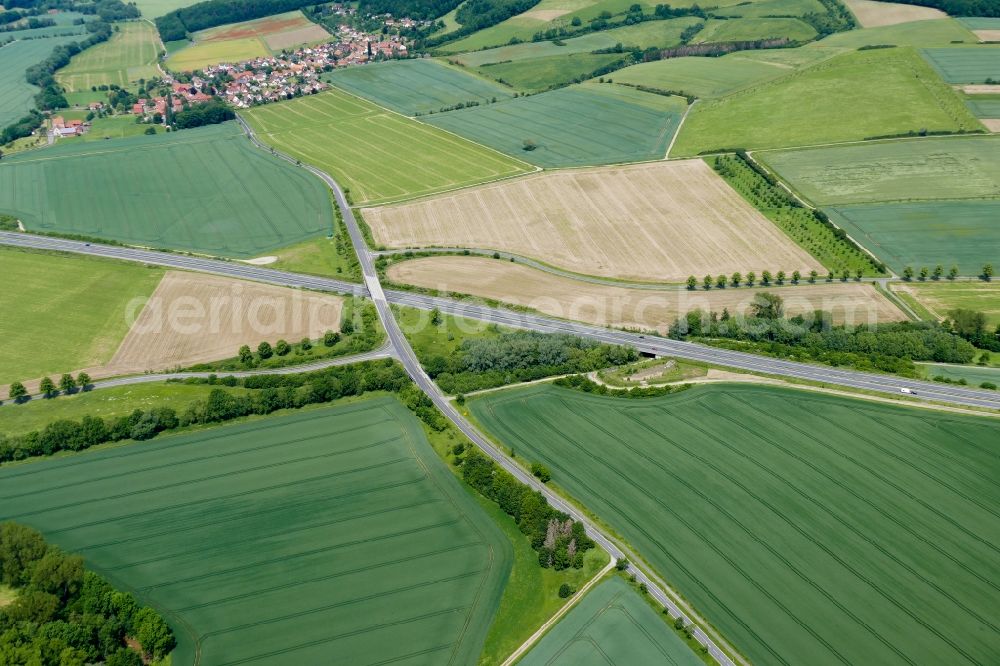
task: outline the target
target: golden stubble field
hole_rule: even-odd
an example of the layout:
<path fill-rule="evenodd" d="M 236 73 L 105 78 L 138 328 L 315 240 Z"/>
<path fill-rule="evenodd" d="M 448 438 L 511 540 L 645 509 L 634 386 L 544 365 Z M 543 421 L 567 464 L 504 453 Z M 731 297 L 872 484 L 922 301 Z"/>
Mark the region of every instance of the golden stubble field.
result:
<path fill-rule="evenodd" d="M 944 19 L 948 17 L 946 13 L 935 8 L 871 0 L 845 0 L 845 3 L 855 16 L 862 27 L 867 28 L 900 24 L 914 21 Z"/>
<path fill-rule="evenodd" d="M 327 330 L 339 331 L 344 298 L 209 275 L 168 271 L 148 300 L 138 300 L 118 315 L 134 320 L 128 333 L 110 361 L 106 365 L 83 369 L 94 379 L 147 372 L 158 372 L 236 356 L 240 345 L 247 344 L 254 350 L 261 341 L 273 343 L 280 339 L 295 343 L 306 337 L 317 339 Z M 37 392 L 40 379 L 23 383 L 30 392 Z M 80 370 L 67 367 L 66 371 L 76 375 Z M 6 387 L 0 387 L 1 394 L 6 395 Z"/>
<path fill-rule="evenodd" d="M 821 265 L 735 192 L 700 159 L 553 172 L 476 187 L 400 205 L 367 208 L 362 212 L 376 242 L 389 247 L 465 247 L 509 251 L 581 274 L 646 281 L 681 282 L 691 275 L 770 270 L 800 271 L 823 270 Z"/>
<path fill-rule="evenodd" d="M 530 308 L 548 315 L 597 325 L 665 331 L 677 316 L 696 309 L 721 313 L 725 307 L 733 315 L 748 314 L 756 293 L 764 290 L 782 295 L 787 315 L 809 314 L 818 309 L 832 312 L 835 324 L 849 323 L 858 324 L 904 320 L 906 316 L 890 301 L 869 284 L 849 282 L 762 288 L 749 287 L 703 290 L 670 289 L 658 290 L 621 287 L 594 283 L 563 277 L 511 262 L 471 256 L 444 256 L 414 259 L 390 265 L 386 276 L 394 282 L 443 291 L 458 292 Z"/>

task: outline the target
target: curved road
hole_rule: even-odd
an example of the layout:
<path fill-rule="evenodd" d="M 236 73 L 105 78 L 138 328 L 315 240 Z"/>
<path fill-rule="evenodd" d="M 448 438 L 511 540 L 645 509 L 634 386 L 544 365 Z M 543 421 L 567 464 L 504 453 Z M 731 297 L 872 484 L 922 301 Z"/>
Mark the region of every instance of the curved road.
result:
<path fill-rule="evenodd" d="M 616 543 L 582 513 L 512 461 L 461 414 L 423 370 L 391 311 L 390 303 L 425 309 L 437 308 L 446 313 L 525 329 L 575 334 L 609 343 L 633 346 L 643 352 L 714 363 L 740 369 L 898 395 L 902 386 L 910 389 L 920 398 L 958 405 L 1000 409 L 1000 393 L 803 364 L 644 335 L 629 333 L 460 301 L 405 292 L 382 290 L 372 256 L 345 196 L 336 181 L 326 173 L 309 165 L 300 165 L 322 179 L 333 191 L 361 265 L 364 285 L 258 267 L 239 262 L 73 241 L 20 233 L 0 232 L 0 244 L 73 252 L 205 272 L 280 285 L 369 296 L 374 303 L 393 351 L 413 380 L 469 439 L 521 482 L 541 492 L 553 506 L 583 523 L 589 535 L 615 559 L 639 560 L 634 553 Z M 725 640 L 658 577 L 651 576 L 632 564 L 629 571 L 648 587 L 649 594 L 670 611 L 670 615 L 694 626 L 691 632 L 720 665 L 735 666 L 734 662 L 719 646 L 745 663 Z M 271 149 L 260 143 L 243 119 L 238 117 L 252 143 L 271 153 Z M 295 159 L 274 151 L 275 155 L 297 164 Z"/>

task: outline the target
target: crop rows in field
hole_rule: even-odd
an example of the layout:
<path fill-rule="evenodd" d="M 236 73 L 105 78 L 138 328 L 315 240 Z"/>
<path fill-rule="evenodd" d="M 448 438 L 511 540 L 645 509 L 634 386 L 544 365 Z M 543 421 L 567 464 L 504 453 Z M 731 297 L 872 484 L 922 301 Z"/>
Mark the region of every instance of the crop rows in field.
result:
<path fill-rule="evenodd" d="M 354 404 L 164 439 L 155 442 L 1 470 L 3 493 L 0 516 L 34 526 L 62 548 L 83 554 L 89 565 L 165 613 L 179 637 L 173 663 L 218 666 L 225 664 L 385 663 L 404 660 L 409 664 L 472 663 L 477 657 L 510 569 L 510 547 L 504 536 L 448 472 L 427 443 L 416 419 L 394 398 L 378 398 Z"/>
<path fill-rule="evenodd" d="M 617 575 L 599 584 L 548 633 L 539 642 L 519 663 L 523 666 L 604 666 L 608 664 L 663 664 L 671 666 L 699 666 L 703 664 L 646 602 Z"/>
<path fill-rule="evenodd" d="M 73 58 L 68 66 L 57 72 L 57 81 L 70 92 L 89 90 L 93 86 L 114 84 L 127 88 L 139 78 L 150 78 L 157 75 L 158 42 L 154 27 L 144 21 L 119 23 L 119 30 L 107 41 L 89 48 Z"/>
<path fill-rule="evenodd" d="M 338 69 L 324 78 L 335 86 L 380 105 L 409 116 L 435 112 L 472 101 L 482 104 L 512 98 L 512 92 L 507 88 L 488 80 L 429 59 L 419 59 L 386 62 Z"/>
<path fill-rule="evenodd" d="M 983 119 L 996 119 L 1000 118 L 1000 97 L 980 96 L 971 96 L 966 98 L 966 104 L 972 113 L 977 117 Z"/>
<path fill-rule="evenodd" d="M 937 48 L 931 48 L 923 49 L 922 53 L 946 82 L 954 84 L 980 84 L 985 83 L 987 79 L 1000 80 L 1000 46 L 973 46 L 975 47 Z"/>
<path fill-rule="evenodd" d="M 283 103 L 256 107 L 245 112 L 245 116 L 263 142 L 331 174 L 348 189 L 355 203 L 373 203 L 410 198 L 515 175 L 530 170 L 529 165 L 430 126 L 380 108 L 363 99 L 337 89 Z"/>
<path fill-rule="evenodd" d="M 1000 630 L 994 609 L 1000 582 L 995 564 L 1000 545 L 1000 458 L 989 444 L 997 439 L 998 427 L 994 419 L 929 412 L 789 389 L 719 384 L 660 399 L 624 400 L 541 386 L 484 396 L 468 403 L 473 414 L 502 443 L 517 450 L 518 457 L 547 465 L 555 482 L 612 526 L 754 663 L 989 664 L 1000 660 Z"/>
<path fill-rule="evenodd" d="M 427 122 L 542 167 L 580 166 L 630 162 L 662 158 L 687 107 L 684 98 L 656 95 L 613 84 L 587 83 L 505 102 L 429 116 Z M 534 149 L 526 150 L 529 141 Z"/>
<path fill-rule="evenodd" d="M 39 152 L 13 156 L 0 164 L 0 211 L 18 216 L 28 229 L 88 235 L 141 245 L 174 248 L 245 258 L 331 230 L 332 210 L 328 193 L 317 178 L 251 146 L 234 122 L 155 136 L 141 136 L 96 143 L 64 143 Z"/>
<path fill-rule="evenodd" d="M 776 18 L 766 17 L 756 18 L 729 19 L 723 20 L 709 20 L 704 29 L 695 36 L 692 43 L 712 43 L 780 38 L 785 37 L 793 41 L 806 42 L 816 37 L 816 30 L 809 24 L 797 18 L 785 17 Z"/>

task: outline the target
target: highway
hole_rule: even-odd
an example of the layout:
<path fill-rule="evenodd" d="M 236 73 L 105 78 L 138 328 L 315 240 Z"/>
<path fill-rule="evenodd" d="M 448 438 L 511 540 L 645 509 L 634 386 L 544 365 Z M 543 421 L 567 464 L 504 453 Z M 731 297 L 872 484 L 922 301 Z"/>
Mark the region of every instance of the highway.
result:
<path fill-rule="evenodd" d="M 635 563 L 638 557 L 620 545 L 582 513 L 511 460 L 461 414 L 424 371 L 392 313 L 391 304 L 430 310 L 436 308 L 445 313 L 522 329 L 573 334 L 612 344 L 628 345 L 646 353 L 712 363 L 743 370 L 898 396 L 901 388 L 908 388 L 917 398 L 960 406 L 974 406 L 1000 410 L 1000 393 L 984 390 L 792 362 L 691 343 L 609 329 L 464 301 L 393 290 L 383 290 L 370 252 L 344 193 L 331 176 L 309 165 L 300 165 L 322 179 L 332 190 L 361 264 L 364 285 L 277 270 L 235 261 L 83 242 L 22 233 L 0 232 L 0 244 L 77 253 L 258 281 L 271 284 L 371 297 L 387 335 L 388 347 L 370 353 L 397 357 L 413 380 L 453 424 L 491 458 L 525 484 L 541 492 L 553 506 L 583 523 L 589 535 L 615 559 L 626 558 Z M 670 611 L 670 616 L 694 625 L 691 632 L 720 665 L 737 666 L 728 654 L 737 653 L 662 580 L 633 565 L 629 568 L 639 581 L 646 584 L 650 595 Z M 273 152 L 258 141 L 249 127 L 239 118 L 250 140 L 261 149 Z M 103 387 L 115 382 L 127 383 L 138 379 L 123 378 L 102 383 Z M 294 159 L 277 152 L 277 156 L 297 164 Z M 740 664 L 747 663 L 737 655 Z"/>

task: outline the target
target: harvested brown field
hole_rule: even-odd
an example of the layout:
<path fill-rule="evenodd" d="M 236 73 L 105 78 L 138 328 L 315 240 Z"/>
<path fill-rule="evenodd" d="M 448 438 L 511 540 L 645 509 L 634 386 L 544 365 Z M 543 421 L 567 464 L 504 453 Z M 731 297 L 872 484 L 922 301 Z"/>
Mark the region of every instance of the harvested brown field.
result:
<path fill-rule="evenodd" d="M 330 38 L 330 34 L 322 27 L 313 23 L 295 29 L 277 33 L 264 35 L 265 44 L 273 51 L 279 51 L 285 48 L 290 48 L 302 44 L 306 44 L 326 40 Z"/>
<path fill-rule="evenodd" d="M 981 42 L 1000 42 L 1000 30 L 991 29 L 989 30 L 974 30 L 972 31 Z"/>
<path fill-rule="evenodd" d="M 1000 85 L 994 84 L 974 84 L 970 85 L 961 86 L 961 90 L 966 94 L 973 95 L 983 94 L 985 95 L 1000 94 Z"/>
<path fill-rule="evenodd" d="M 326 295 L 209 275 L 168 271 L 148 300 L 134 302 L 124 316 L 135 318 L 128 333 L 110 361 L 106 365 L 82 369 L 94 379 L 152 371 L 157 372 L 236 356 L 239 347 L 245 343 L 255 349 L 262 340 L 273 344 L 282 338 L 293 344 L 305 337 L 317 339 L 327 330 L 339 331 L 343 301 L 340 296 Z M 40 379 L 24 382 L 29 392 L 37 392 Z M 65 369 L 75 375 L 81 370 Z"/>
<path fill-rule="evenodd" d="M 598 325 L 665 331 L 676 317 L 696 309 L 721 313 L 725 307 L 734 316 L 747 313 L 756 293 L 764 289 L 746 287 L 704 290 L 668 289 L 661 290 L 641 289 L 598 284 L 559 276 L 511 262 L 471 256 L 442 256 L 408 260 L 389 266 L 387 277 L 394 282 L 443 291 L 458 292 L 533 309 L 548 315 Z M 905 316 L 895 305 L 868 283 L 837 283 L 766 288 L 783 296 L 787 315 L 809 314 L 818 309 L 832 312 L 835 323 L 864 323 L 904 320 Z"/>
<path fill-rule="evenodd" d="M 855 16 L 862 27 L 867 28 L 891 25 L 926 20 L 942 19 L 947 18 L 947 14 L 939 10 L 927 7 L 870 0 L 845 0 L 846 4 Z"/>
<path fill-rule="evenodd" d="M 1000 132 L 1000 119 L 980 119 L 980 122 L 991 132 L 996 133 Z"/>
<path fill-rule="evenodd" d="M 419 200 L 411 203 L 364 209 L 364 216 L 377 243 L 396 248 L 417 247 L 468 247 L 511 252 L 582 274 L 634 280 L 680 282 L 693 275 L 769 270 L 823 270 L 819 263 L 735 192 L 701 159 L 601 168 L 548 172 Z"/>
<path fill-rule="evenodd" d="M 538 9 L 536 10 L 530 10 L 520 15 L 520 18 L 526 18 L 535 19 L 541 21 L 549 22 L 561 17 L 573 11 L 569 9 Z"/>

